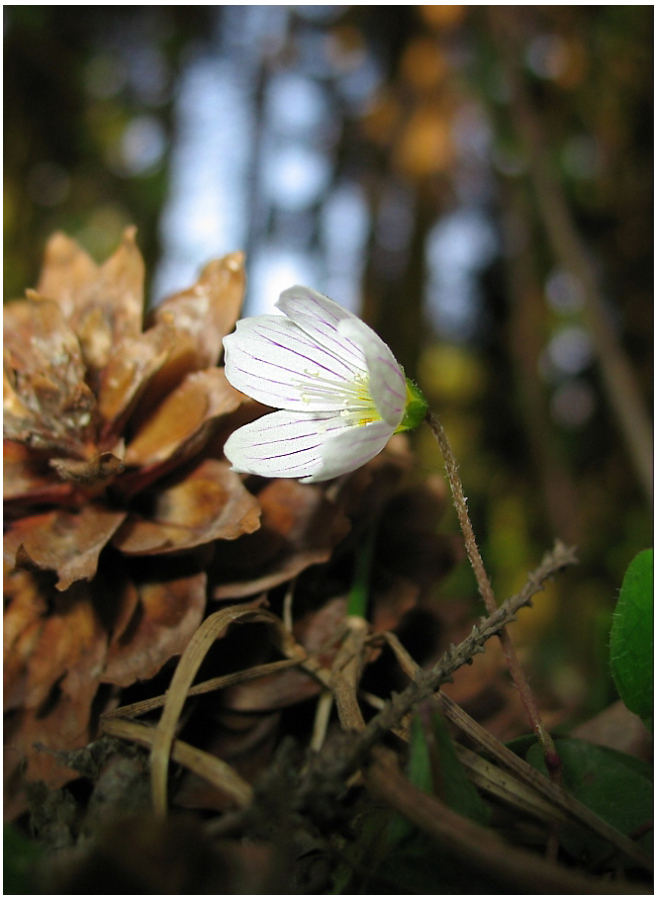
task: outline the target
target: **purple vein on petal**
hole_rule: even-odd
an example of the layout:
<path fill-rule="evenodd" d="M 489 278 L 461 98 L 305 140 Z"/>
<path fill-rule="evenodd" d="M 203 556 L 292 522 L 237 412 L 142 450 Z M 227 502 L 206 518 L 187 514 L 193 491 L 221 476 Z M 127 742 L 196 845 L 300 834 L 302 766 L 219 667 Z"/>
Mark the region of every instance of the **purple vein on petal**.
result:
<path fill-rule="evenodd" d="M 403 377 L 398 366 L 386 358 L 379 356 L 377 358 L 377 362 L 381 363 L 393 371 L 401 383 Z M 406 395 L 396 392 L 387 381 L 386 386 L 390 392 L 404 400 Z"/>
<path fill-rule="evenodd" d="M 340 381 L 346 381 L 345 376 L 339 374 L 317 360 L 317 359 L 309 357 L 302 353 L 271 338 L 267 337 L 266 339 L 270 344 L 286 351 L 294 354 L 306 360 L 311 364 L 325 370 L 327 372 L 332 375 Z M 270 363 L 282 368 L 284 368 L 277 363 Z"/>
<path fill-rule="evenodd" d="M 295 340 L 316 351 L 316 356 L 308 356 L 288 345 L 282 343 L 271 336 L 273 334 L 280 338 L 281 333 L 276 330 L 268 331 L 267 327 L 260 323 L 257 335 L 270 344 L 302 358 L 315 366 L 323 369 L 341 381 L 344 381 L 354 376 L 354 367 L 345 362 L 336 352 L 325 347 L 314 344 L 308 339 L 308 335 L 300 329 L 307 341 L 302 340 L 300 336 L 296 335 Z M 345 370 L 342 374 L 332 370 L 329 366 L 322 363 L 317 359 L 318 352 L 333 358 L 334 362 L 338 363 Z M 344 351 L 344 346 L 340 346 L 340 342 L 336 342 L 340 350 Z M 284 368 L 278 362 L 269 364 Z M 249 350 L 241 348 L 242 352 L 250 354 Z M 360 368 L 365 371 L 366 365 L 362 364 Z"/>
<path fill-rule="evenodd" d="M 299 321 L 295 322 L 308 336 L 315 337 L 316 334 L 321 336 L 318 340 L 327 345 L 332 344 L 326 347 L 327 352 L 336 353 L 334 346 L 344 353 L 346 343 L 349 345 L 357 359 L 363 360 L 364 355 L 361 347 L 350 339 L 339 334 L 337 326 L 322 316 L 327 316 L 337 323 L 343 320 L 338 316 L 327 312 L 322 305 L 312 298 L 310 302 L 322 310 L 322 315 L 316 317 L 305 309 L 306 301 L 295 301 L 298 305 L 296 309 L 291 309 L 287 314 L 294 322 L 294 316 L 298 315 Z M 350 318 L 349 313 L 343 318 Z"/>

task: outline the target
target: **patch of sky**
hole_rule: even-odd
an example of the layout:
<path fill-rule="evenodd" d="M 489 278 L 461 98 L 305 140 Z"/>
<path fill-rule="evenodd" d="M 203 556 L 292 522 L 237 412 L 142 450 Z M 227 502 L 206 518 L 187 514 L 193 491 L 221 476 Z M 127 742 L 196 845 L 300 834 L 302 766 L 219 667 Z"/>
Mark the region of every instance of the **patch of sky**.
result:
<path fill-rule="evenodd" d="M 354 112 L 363 109 L 373 96 L 382 83 L 382 76 L 381 67 L 372 55 L 364 52 L 357 66 L 337 78 L 337 86 L 341 95 Z"/>
<path fill-rule="evenodd" d="M 573 379 L 561 384 L 552 395 L 550 403 L 551 416 L 557 424 L 568 430 L 578 430 L 586 424 L 594 413 L 596 406 L 596 398 L 590 385 L 580 379 Z"/>
<path fill-rule="evenodd" d="M 581 373 L 591 364 L 593 357 L 593 350 L 592 341 L 588 331 L 581 326 L 575 325 L 569 325 L 559 330 L 550 340 L 547 349 L 550 364 L 561 373 L 565 375 L 575 375 Z"/>
<path fill-rule="evenodd" d="M 556 311 L 563 314 L 575 313 L 582 308 L 584 300 L 582 287 L 580 281 L 571 273 L 560 267 L 555 267 L 549 274 L 545 286 L 545 294 L 549 304 Z"/>
<path fill-rule="evenodd" d="M 255 250 L 250 264 L 250 289 L 248 301 L 245 311 L 246 315 L 272 314 L 278 312 L 274 305 L 282 291 L 296 283 L 317 288 L 322 284 L 324 266 L 319 254 L 306 251 L 299 251 L 273 241 L 262 242 Z"/>
<path fill-rule="evenodd" d="M 161 221 L 163 256 L 155 276 L 153 295 L 158 299 L 193 282 L 202 266 L 211 259 L 244 246 L 247 238 L 246 195 L 254 121 L 247 88 L 230 61 L 203 55 L 189 63 L 181 78 L 175 106 L 175 140 L 170 161 L 170 192 Z"/>
<path fill-rule="evenodd" d="M 481 310 L 481 300 L 478 279 L 481 273 L 491 262 L 498 251 L 498 241 L 492 224 L 481 209 L 462 208 L 439 220 L 429 234 L 426 247 L 428 270 L 426 305 L 429 318 L 439 336 L 452 340 L 463 341 L 474 339 L 479 329 Z"/>
<path fill-rule="evenodd" d="M 247 296 L 242 314 L 253 315 L 271 311 L 280 292 L 294 283 L 306 284 L 329 294 L 343 304 L 356 309 L 368 226 L 366 201 L 357 185 L 332 186 L 335 144 L 339 133 L 337 79 L 328 50 L 326 23 L 341 13 L 337 7 L 328 7 L 325 15 L 304 8 L 252 6 L 217 8 L 216 31 L 204 46 L 191 47 L 175 100 L 169 196 L 161 221 L 163 255 L 156 273 L 153 294 L 156 300 L 193 282 L 204 263 L 234 249 L 247 249 Z M 368 57 L 364 52 L 350 74 L 363 83 L 353 94 L 362 96 L 377 80 L 361 70 Z M 258 122 L 258 82 L 264 77 L 262 119 Z M 279 52 L 288 39 L 296 52 L 284 61 Z"/>
<path fill-rule="evenodd" d="M 267 86 L 265 105 L 265 114 L 268 127 L 273 133 L 300 138 L 312 138 L 318 134 L 330 113 L 326 93 L 322 86 L 312 79 L 292 71 L 285 71 L 276 74 L 271 78 Z"/>
<path fill-rule="evenodd" d="M 361 285 L 369 225 L 369 216 L 365 195 L 360 185 L 352 182 L 343 182 L 332 191 L 323 207 L 320 224 L 321 238 L 326 264 L 326 278 L 323 291 L 345 307 L 358 314 L 361 308 Z"/>
<path fill-rule="evenodd" d="M 285 42 L 290 16 L 289 7 L 276 5 L 226 5 L 217 7 L 216 29 L 217 33 L 217 45 L 220 53 L 234 60 L 246 77 L 253 73 L 259 66 L 263 57 L 272 58 L 282 49 Z"/>
<path fill-rule="evenodd" d="M 527 65 L 536 76 L 549 80 L 558 79 L 565 71 L 569 62 L 569 50 L 565 41 L 559 34 L 546 33 L 533 38 L 527 46 L 525 56 Z"/>
<path fill-rule="evenodd" d="M 133 117 L 126 125 L 117 141 L 109 146 L 106 154 L 108 166 L 117 174 L 123 177 L 129 177 L 148 174 L 157 168 L 163 157 L 167 147 L 167 139 L 162 124 L 158 118 L 150 114 Z"/>
<path fill-rule="evenodd" d="M 267 198 L 274 204 L 285 209 L 300 210 L 308 207 L 319 200 L 320 196 L 327 188 L 331 175 L 330 163 L 325 154 L 311 147 L 295 142 L 282 142 L 277 149 L 267 154 L 264 160 L 264 188 Z"/>

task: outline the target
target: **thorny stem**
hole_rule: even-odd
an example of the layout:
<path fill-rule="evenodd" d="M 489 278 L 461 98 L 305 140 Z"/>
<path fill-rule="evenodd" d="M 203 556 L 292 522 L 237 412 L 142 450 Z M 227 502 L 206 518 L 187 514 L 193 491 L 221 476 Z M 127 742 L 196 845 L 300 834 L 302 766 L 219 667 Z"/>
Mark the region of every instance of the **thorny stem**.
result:
<path fill-rule="evenodd" d="M 298 787 L 296 802 L 300 808 L 312 798 L 322 795 L 333 789 L 361 767 L 370 749 L 392 728 L 398 727 L 404 716 L 416 705 L 431 696 L 458 669 L 479 652 L 483 652 L 484 643 L 499 632 L 503 627 L 516 619 L 516 614 L 522 607 L 530 605 L 533 597 L 547 580 L 553 577 L 564 567 L 575 563 L 574 551 L 558 542 L 553 551 L 545 555 L 540 567 L 531 574 L 521 592 L 507 599 L 492 615 L 473 626 L 472 632 L 457 646 L 452 645 L 430 670 L 419 672 L 414 680 L 399 694 L 395 694 L 362 730 L 343 734 L 343 746 L 333 745 L 322 750 L 309 767 Z"/>
<path fill-rule="evenodd" d="M 438 417 L 429 410 L 426 418 L 440 446 L 468 556 L 478 584 L 479 590 L 489 614 L 493 615 L 497 607 L 490 581 L 484 566 L 471 523 L 456 460 L 446 433 Z M 543 723 L 526 677 L 523 671 L 506 628 L 500 631 L 499 636 L 509 669 L 534 732 L 542 746 L 548 771 L 552 773 L 560 772 L 561 763 L 553 741 Z"/>

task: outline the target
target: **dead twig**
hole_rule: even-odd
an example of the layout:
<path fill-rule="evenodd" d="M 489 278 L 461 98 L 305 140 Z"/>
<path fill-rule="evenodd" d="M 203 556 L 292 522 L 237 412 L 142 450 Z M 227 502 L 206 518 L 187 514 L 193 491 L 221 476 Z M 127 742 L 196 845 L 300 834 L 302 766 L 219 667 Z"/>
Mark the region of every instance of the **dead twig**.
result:
<path fill-rule="evenodd" d="M 272 674 L 299 665 L 300 661 L 298 658 L 290 658 L 269 663 L 210 679 L 190 687 L 187 692 L 187 697 L 197 696 L 214 691 L 219 690 Z M 101 724 L 112 718 L 132 718 L 162 707 L 166 702 L 167 694 L 163 694 L 130 704 L 122 706 L 104 713 L 101 719 Z"/>

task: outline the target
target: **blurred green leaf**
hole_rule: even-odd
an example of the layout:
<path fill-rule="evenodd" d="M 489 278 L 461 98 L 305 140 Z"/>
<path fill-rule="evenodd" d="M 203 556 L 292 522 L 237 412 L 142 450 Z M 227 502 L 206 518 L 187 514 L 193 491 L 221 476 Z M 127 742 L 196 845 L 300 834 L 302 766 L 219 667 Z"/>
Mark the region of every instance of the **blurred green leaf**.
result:
<path fill-rule="evenodd" d="M 454 811 L 480 824 L 487 825 L 490 811 L 468 778 L 457 756 L 452 740 L 441 715 L 436 710 L 424 718 L 424 711 L 415 715 L 411 723 L 410 746 L 407 774 L 411 783 L 428 794 L 437 794 Z M 391 843 L 396 843 L 412 831 L 412 827 L 402 816 L 397 816 L 390 822 L 389 837 Z"/>
<path fill-rule="evenodd" d="M 43 849 L 33 841 L 31 841 L 11 825 L 5 825 L 3 836 L 3 867 L 4 871 L 3 884 L 3 894 L 8 895 L 33 894 L 35 889 L 34 878 L 34 866 L 43 854 Z"/>
<path fill-rule="evenodd" d="M 631 562 L 625 574 L 613 619 L 610 640 L 610 661 L 614 680 L 622 700 L 630 710 L 651 723 L 653 718 L 653 549 L 640 552 Z"/>
<path fill-rule="evenodd" d="M 439 756 L 442 799 L 447 805 L 456 812 L 482 825 L 487 825 L 489 821 L 489 809 L 467 776 L 458 758 L 451 738 L 443 718 L 438 712 L 433 712 L 431 716 L 431 732 L 437 747 Z"/>
<path fill-rule="evenodd" d="M 373 555 L 377 530 L 376 527 L 372 527 L 368 532 L 363 543 L 357 548 L 353 580 L 348 599 L 348 616 L 354 616 L 366 618 L 368 603 Z"/>
<path fill-rule="evenodd" d="M 653 818 L 653 789 L 651 768 L 646 763 L 620 752 L 572 738 L 556 740 L 556 747 L 563 764 L 562 774 L 565 788 L 582 803 L 624 834 L 629 835 Z M 607 852 L 607 844 L 584 830 L 571 825 L 560 829 L 560 838 L 565 849 L 578 859 L 585 857 L 592 859 Z M 542 749 L 536 742 L 528 752 L 526 759 L 535 768 L 547 775 Z M 641 841 L 650 851 L 652 843 L 652 834 L 645 834 Z"/>
<path fill-rule="evenodd" d="M 388 850 L 387 829 L 391 819 L 391 811 L 380 806 L 370 806 L 359 812 L 353 822 L 356 838 L 345 845 L 344 854 L 333 871 L 331 893 L 335 894 L 352 893 L 351 885 L 356 872 L 362 878 L 364 873 L 374 872 L 381 864 Z"/>

